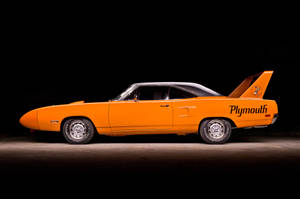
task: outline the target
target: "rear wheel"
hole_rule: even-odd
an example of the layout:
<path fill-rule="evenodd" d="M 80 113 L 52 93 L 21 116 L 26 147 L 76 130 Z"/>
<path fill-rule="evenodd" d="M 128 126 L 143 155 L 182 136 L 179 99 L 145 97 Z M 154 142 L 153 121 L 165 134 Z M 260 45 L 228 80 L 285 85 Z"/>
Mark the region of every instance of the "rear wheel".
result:
<path fill-rule="evenodd" d="M 72 118 L 65 121 L 62 129 L 65 140 L 72 144 L 85 144 L 87 143 L 93 138 L 94 134 L 94 127 L 91 121 L 87 119 L 83 118 Z"/>
<path fill-rule="evenodd" d="M 231 135 L 231 124 L 227 120 L 221 119 L 209 119 L 211 120 L 206 120 L 202 122 L 199 129 L 199 133 L 201 137 L 206 143 L 213 144 L 222 144 L 226 142 L 227 142 Z"/>

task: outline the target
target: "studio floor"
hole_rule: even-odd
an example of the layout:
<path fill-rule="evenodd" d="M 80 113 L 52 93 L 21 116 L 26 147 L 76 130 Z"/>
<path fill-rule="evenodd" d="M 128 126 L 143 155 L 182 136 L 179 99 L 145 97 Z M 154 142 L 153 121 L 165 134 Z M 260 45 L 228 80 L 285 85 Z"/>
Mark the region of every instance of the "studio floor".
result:
<path fill-rule="evenodd" d="M 37 132 L 26 135 L 18 136 L 2 136 L 0 139 L 0 169 L 6 173 L 18 174 L 38 174 L 61 173 L 72 175 L 97 173 L 103 175 L 153 175 L 166 174 L 174 176 L 191 176 L 198 175 L 207 176 L 228 175 L 232 174 L 239 175 L 246 175 L 250 176 L 254 174 L 274 176 L 281 176 L 294 175 L 299 172 L 300 164 L 300 136 L 292 135 L 279 136 L 269 135 L 233 135 L 229 142 L 223 145 L 211 145 L 203 143 L 197 136 L 178 136 L 174 135 L 158 136 L 96 137 L 91 144 L 83 145 L 73 145 L 67 144 L 59 133 L 43 132 Z"/>

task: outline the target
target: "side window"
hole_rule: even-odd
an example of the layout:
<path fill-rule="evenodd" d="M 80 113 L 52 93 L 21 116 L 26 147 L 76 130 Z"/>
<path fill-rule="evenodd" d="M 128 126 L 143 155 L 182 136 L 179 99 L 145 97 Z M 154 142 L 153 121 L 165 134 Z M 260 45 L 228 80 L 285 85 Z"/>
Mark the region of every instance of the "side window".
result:
<path fill-rule="evenodd" d="M 170 89 L 169 98 L 172 99 L 179 99 L 190 98 L 197 97 L 197 96 L 191 93 L 175 88 L 171 87 Z"/>
<path fill-rule="evenodd" d="M 168 98 L 168 87 L 158 86 L 144 86 L 139 88 L 139 95 L 138 99 L 141 100 L 164 100 Z"/>

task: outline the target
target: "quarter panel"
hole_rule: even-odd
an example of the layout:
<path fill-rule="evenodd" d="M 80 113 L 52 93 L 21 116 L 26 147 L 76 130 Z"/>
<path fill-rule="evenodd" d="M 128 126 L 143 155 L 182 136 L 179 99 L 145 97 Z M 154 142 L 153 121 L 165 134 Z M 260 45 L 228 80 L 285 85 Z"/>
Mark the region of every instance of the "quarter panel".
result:
<path fill-rule="evenodd" d="M 215 117 L 222 117 L 231 119 L 235 124 L 238 128 L 243 127 L 263 125 L 267 125 L 271 124 L 274 114 L 278 112 L 276 102 L 272 100 L 267 100 L 251 98 L 239 98 L 217 97 L 201 97 L 194 99 L 174 100 L 173 106 L 174 108 L 174 113 L 173 117 L 174 121 L 174 129 L 180 129 L 184 131 L 197 131 L 200 121 L 206 118 Z"/>

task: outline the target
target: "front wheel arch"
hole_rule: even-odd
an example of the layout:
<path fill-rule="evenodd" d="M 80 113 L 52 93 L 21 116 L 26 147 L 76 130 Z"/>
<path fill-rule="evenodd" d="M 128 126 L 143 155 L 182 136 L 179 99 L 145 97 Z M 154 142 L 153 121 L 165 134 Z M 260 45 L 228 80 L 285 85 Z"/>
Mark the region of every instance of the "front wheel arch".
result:
<path fill-rule="evenodd" d="M 72 119 L 85 119 L 89 120 L 92 124 L 94 128 L 94 129 L 97 133 L 97 130 L 92 120 L 89 118 L 85 116 L 70 116 L 65 118 L 64 118 L 61 123 L 60 126 L 60 131 L 62 132 L 64 124 L 67 120 Z"/>
<path fill-rule="evenodd" d="M 89 118 L 85 117 L 77 116 L 73 116 L 75 117 L 70 117 L 64 118 L 64 119 L 61 123 L 61 131 L 66 141 L 71 144 L 85 144 L 89 143 L 94 136 L 96 129 L 93 123 Z"/>

